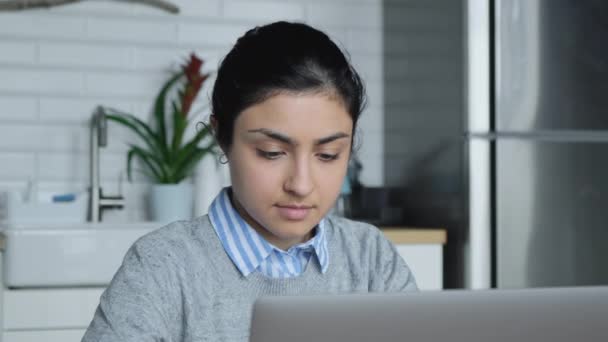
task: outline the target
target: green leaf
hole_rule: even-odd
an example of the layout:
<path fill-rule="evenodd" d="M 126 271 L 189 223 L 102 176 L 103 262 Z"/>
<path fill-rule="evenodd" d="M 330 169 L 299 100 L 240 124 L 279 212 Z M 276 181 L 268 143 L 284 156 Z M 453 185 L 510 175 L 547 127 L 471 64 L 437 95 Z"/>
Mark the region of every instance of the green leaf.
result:
<path fill-rule="evenodd" d="M 162 147 L 160 137 L 151 130 L 148 125 L 147 125 L 139 119 L 131 114 L 123 113 L 113 110 L 116 114 L 107 114 L 106 117 L 110 120 L 114 121 L 130 129 L 136 133 L 145 142 L 148 147 L 153 153 L 158 155 L 163 156 Z"/>
<path fill-rule="evenodd" d="M 167 138 L 167 134 L 165 122 L 165 106 L 166 98 L 168 90 L 172 87 L 174 83 L 178 81 L 183 74 L 183 72 L 179 72 L 173 76 L 166 82 L 157 96 L 155 101 L 154 112 L 155 118 L 157 122 L 157 132 L 162 142 L 163 149 L 164 151 L 164 155 L 168 156 Z"/>
<path fill-rule="evenodd" d="M 172 103 L 173 107 L 173 128 L 174 126 L 173 138 L 171 148 L 172 154 L 175 155 L 181 147 L 184 132 L 188 122 L 181 111 L 177 106 L 177 104 L 174 100 Z"/>
<path fill-rule="evenodd" d="M 183 163 L 183 161 L 190 157 L 190 156 L 198 147 L 199 142 L 206 137 L 211 134 L 209 125 L 205 125 L 195 136 L 194 138 L 177 152 L 177 156 L 175 159 L 176 164 L 179 165 Z M 210 146 L 216 145 L 215 144 L 214 140 Z"/>
<path fill-rule="evenodd" d="M 132 172 L 131 163 L 134 157 L 138 157 L 152 172 L 157 181 L 162 182 L 162 180 L 166 178 L 166 174 L 163 169 L 163 165 L 162 161 L 158 157 L 153 154 L 148 152 L 137 146 L 131 144 L 131 148 L 128 153 L 127 166 L 127 174 L 130 182 L 132 179 Z"/>
<path fill-rule="evenodd" d="M 132 170 L 132 166 L 133 158 L 135 157 L 139 157 L 144 163 L 149 164 L 147 163 L 146 162 L 146 157 L 141 155 L 139 152 L 134 149 L 130 149 L 127 154 L 127 174 L 129 182 L 133 182 Z M 158 175 L 155 174 L 153 178 L 158 178 Z M 150 169 L 154 171 L 153 167 L 148 166 Z"/>

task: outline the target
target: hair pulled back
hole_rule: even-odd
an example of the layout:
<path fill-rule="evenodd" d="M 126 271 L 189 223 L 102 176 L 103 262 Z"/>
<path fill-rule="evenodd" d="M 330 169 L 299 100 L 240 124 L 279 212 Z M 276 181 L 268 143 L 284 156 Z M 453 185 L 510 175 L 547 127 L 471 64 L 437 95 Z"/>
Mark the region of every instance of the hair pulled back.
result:
<path fill-rule="evenodd" d="M 353 121 L 353 133 L 365 103 L 365 92 L 363 84 L 359 76 L 338 46 L 324 33 L 305 24 L 299 23 L 291 23 L 282 21 L 251 29 L 238 39 L 236 43 L 220 64 L 212 95 L 212 111 L 216 123 L 215 132 L 216 138 L 221 147 L 228 152 L 232 143 L 234 124 L 239 114 L 247 108 L 280 93 L 300 93 L 313 92 L 326 93 L 335 97 L 342 102 Z"/>

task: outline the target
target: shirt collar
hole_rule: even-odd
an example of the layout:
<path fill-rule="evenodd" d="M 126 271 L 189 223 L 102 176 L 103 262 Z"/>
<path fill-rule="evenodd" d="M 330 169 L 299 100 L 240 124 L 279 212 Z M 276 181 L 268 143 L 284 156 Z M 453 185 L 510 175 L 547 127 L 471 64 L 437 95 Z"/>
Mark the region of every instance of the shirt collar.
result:
<path fill-rule="evenodd" d="M 209 218 L 225 250 L 233 262 L 245 277 L 255 270 L 264 262 L 273 251 L 281 253 L 286 253 L 267 241 L 245 221 L 231 203 L 229 196 L 230 187 L 225 187 L 217 196 L 209 207 Z M 313 250 L 321 267 L 321 272 L 325 273 L 328 267 L 328 260 L 325 218 L 323 218 L 316 227 L 314 237 L 306 242 L 293 246 L 285 252 L 292 253 L 307 249 Z"/>

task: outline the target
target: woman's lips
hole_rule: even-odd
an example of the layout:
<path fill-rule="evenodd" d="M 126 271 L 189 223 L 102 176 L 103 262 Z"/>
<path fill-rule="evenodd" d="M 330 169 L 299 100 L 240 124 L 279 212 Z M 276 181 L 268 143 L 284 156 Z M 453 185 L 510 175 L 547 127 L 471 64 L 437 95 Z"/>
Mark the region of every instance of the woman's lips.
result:
<path fill-rule="evenodd" d="M 278 210 L 280 216 L 288 220 L 297 221 L 305 219 L 313 207 L 309 206 L 291 205 L 277 205 Z"/>

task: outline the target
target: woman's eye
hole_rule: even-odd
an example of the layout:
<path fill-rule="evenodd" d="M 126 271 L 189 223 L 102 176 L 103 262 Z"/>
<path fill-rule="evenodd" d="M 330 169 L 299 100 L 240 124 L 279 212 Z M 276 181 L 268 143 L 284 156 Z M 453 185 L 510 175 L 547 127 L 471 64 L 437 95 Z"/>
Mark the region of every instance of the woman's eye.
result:
<path fill-rule="evenodd" d="M 283 152 L 279 151 L 266 151 L 258 149 L 257 148 L 257 152 L 258 156 L 271 160 L 277 159 L 283 155 Z"/>
<path fill-rule="evenodd" d="M 339 155 L 340 154 L 332 154 L 322 153 L 318 155 L 319 159 L 326 162 L 332 161 L 338 159 Z"/>

